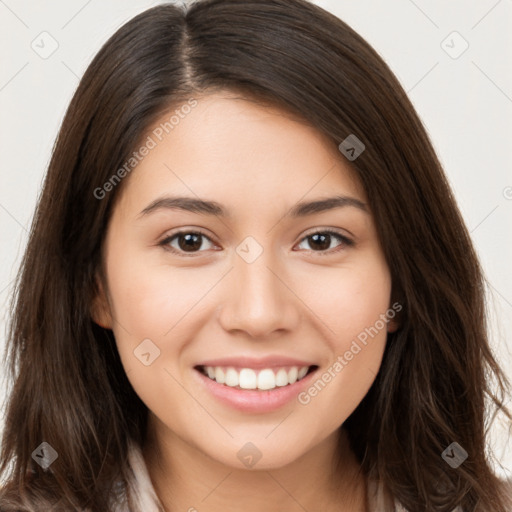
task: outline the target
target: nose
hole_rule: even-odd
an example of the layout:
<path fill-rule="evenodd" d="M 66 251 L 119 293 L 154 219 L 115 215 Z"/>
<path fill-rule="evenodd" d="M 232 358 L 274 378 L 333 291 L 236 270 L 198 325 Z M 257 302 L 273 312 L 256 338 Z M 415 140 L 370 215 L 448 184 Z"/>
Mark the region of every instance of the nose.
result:
<path fill-rule="evenodd" d="M 275 331 L 292 331 L 297 325 L 300 318 L 299 306 L 301 302 L 293 291 L 280 264 L 270 257 L 271 250 L 264 250 L 260 256 L 250 264 L 236 253 L 234 263 L 234 268 L 225 279 L 223 294 L 224 299 L 218 316 L 221 326 L 228 332 L 242 331 L 251 337 L 257 339 L 268 338 Z"/>

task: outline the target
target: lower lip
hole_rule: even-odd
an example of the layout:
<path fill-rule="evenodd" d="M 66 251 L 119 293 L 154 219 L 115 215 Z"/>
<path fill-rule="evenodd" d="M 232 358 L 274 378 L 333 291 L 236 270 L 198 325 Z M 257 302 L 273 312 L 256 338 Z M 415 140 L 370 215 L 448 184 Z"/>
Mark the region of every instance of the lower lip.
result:
<path fill-rule="evenodd" d="M 216 382 L 205 375 L 200 370 L 194 369 L 194 373 L 198 375 L 201 381 L 211 394 L 224 403 L 236 409 L 246 412 L 262 413 L 274 411 L 282 407 L 296 398 L 299 393 L 307 386 L 318 369 L 318 367 L 299 381 L 282 387 L 277 387 L 271 390 L 244 390 L 230 387 Z"/>

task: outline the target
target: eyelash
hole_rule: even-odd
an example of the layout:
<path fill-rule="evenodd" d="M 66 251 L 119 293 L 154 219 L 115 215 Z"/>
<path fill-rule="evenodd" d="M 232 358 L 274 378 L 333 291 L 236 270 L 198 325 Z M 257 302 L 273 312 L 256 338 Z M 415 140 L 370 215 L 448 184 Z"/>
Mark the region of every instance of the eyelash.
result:
<path fill-rule="evenodd" d="M 318 251 L 310 250 L 320 256 L 329 255 L 336 253 L 344 248 L 354 246 L 354 241 L 336 231 L 328 229 L 324 230 L 321 230 L 310 233 L 301 239 L 300 243 L 313 236 L 319 234 L 326 234 L 335 237 L 341 242 L 339 246 L 330 250 Z M 172 253 L 187 257 L 193 257 L 204 251 L 198 251 L 190 253 L 187 253 L 169 246 L 169 243 L 180 235 L 191 234 L 202 236 L 206 238 L 213 243 L 213 241 L 204 233 L 200 231 L 186 230 L 181 230 L 170 235 L 157 244 L 163 247 L 163 249 Z"/>

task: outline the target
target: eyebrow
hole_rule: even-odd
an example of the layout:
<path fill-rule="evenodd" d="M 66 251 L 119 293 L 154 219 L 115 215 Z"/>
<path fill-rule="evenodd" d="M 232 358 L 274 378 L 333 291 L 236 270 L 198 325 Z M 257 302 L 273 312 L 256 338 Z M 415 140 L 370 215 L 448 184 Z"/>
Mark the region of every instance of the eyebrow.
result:
<path fill-rule="evenodd" d="M 188 197 L 166 196 L 155 200 L 142 210 L 138 216 L 139 218 L 162 209 L 179 210 L 231 219 L 232 215 L 224 206 L 217 202 Z M 346 207 L 354 207 L 366 213 L 370 213 L 365 203 L 353 197 L 339 195 L 331 197 L 318 199 L 308 202 L 301 202 L 292 207 L 285 217 L 292 218 L 299 218 L 337 208 Z"/>

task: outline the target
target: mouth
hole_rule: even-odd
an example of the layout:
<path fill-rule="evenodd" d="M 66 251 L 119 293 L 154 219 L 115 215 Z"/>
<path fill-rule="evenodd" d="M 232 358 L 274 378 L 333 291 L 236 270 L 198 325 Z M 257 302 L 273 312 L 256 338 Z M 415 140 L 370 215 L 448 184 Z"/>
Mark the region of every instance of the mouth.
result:
<path fill-rule="evenodd" d="M 304 379 L 319 367 L 316 365 L 288 365 L 258 368 L 229 366 L 198 365 L 193 368 L 209 379 L 223 386 L 240 390 L 270 391 L 275 389 L 290 386 Z"/>

